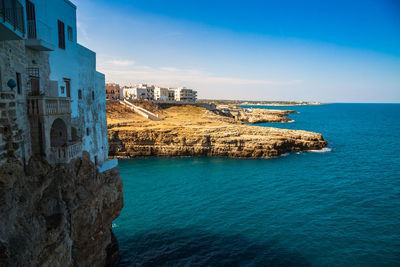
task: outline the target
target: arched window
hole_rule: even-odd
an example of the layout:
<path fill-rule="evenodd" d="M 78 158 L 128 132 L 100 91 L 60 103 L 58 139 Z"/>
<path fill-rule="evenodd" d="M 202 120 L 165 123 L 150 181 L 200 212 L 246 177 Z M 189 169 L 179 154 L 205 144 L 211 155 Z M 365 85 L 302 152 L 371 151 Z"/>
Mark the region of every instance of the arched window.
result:
<path fill-rule="evenodd" d="M 82 99 L 82 91 L 80 88 L 78 91 L 78 98 L 81 99 Z"/>
<path fill-rule="evenodd" d="M 51 128 L 50 137 L 51 147 L 59 147 L 67 144 L 68 140 L 67 132 L 67 128 L 65 123 L 62 119 L 58 118 L 53 123 Z"/>

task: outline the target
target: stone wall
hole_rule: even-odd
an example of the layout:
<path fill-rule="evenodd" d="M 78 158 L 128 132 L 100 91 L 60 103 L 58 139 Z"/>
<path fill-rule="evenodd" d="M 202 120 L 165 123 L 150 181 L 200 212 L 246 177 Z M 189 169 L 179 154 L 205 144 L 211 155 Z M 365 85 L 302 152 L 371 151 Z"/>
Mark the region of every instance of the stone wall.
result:
<path fill-rule="evenodd" d="M 90 50 L 82 46 L 78 46 L 79 60 L 79 89 L 81 93 L 81 99 L 78 99 L 78 106 L 80 118 L 73 118 L 73 124 L 80 128 L 82 132 L 83 146 L 83 150 L 88 151 L 91 155 L 92 161 L 101 165 L 104 162 L 108 159 L 108 141 L 105 98 L 105 79 L 104 75 L 96 71 L 96 54 Z"/>
<path fill-rule="evenodd" d="M 7 99 L 2 97 L 1 110 L 2 108 L 2 118 L 0 122 L 0 127 L 3 137 L 8 136 L 4 133 L 4 129 L 9 129 L 11 121 L 15 123 L 13 131 L 19 130 L 21 135 L 22 140 L 21 145 L 22 147 L 18 149 L 16 156 L 23 161 L 29 159 L 31 152 L 29 124 L 26 114 L 26 85 L 28 81 L 28 77 L 26 72 L 28 59 L 26 55 L 26 51 L 24 41 L 0 41 L 0 56 L 1 90 L 6 93 L 11 92 L 6 83 L 11 79 L 17 81 L 16 73 L 21 73 L 20 94 L 17 87 L 13 89 L 13 99 Z M 9 117 L 9 105 L 13 105 L 15 115 Z M 9 140 L 5 142 L 11 142 Z M 10 118 L 15 116 L 15 118 Z"/>

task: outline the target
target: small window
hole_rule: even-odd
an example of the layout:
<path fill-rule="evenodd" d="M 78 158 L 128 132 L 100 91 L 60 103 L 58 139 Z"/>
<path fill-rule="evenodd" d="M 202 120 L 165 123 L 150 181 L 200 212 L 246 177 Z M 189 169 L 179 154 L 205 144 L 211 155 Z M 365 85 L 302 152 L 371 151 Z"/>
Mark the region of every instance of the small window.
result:
<path fill-rule="evenodd" d="M 22 90 L 21 85 L 21 74 L 17 72 L 16 74 L 17 84 L 17 93 L 20 94 L 21 94 Z"/>
<path fill-rule="evenodd" d="M 65 50 L 65 26 L 63 22 L 59 20 L 58 21 L 58 34 L 59 44 L 59 48 Z"/>
<path fill-rule="evenodd" d="M 2 85 L 3 87 L 2 83 L 2 79 L 1 75 L 2 77 L 1 72 L 1 67 L 0 70 L 0 91 L 2 91 Z"/>
<path fill-rule="evenodd" d="M 95 94 L 93 90 L 92 92 L 92 100 L 96 99 L 95 98 Z"/>
<path fill-rule="evenodd" d="M 86 128 L 86 133 L 88 137 L 90 133 L 90 132 L 89 128 Z"/>
<path fill-rule="evenodd" d="M 81 99 L 82 99 L 82 91 L 80 88 L 78 91 L 78 98 Z"/>
<path fill-rule="evenodd" d="M 63 86 L 59 87 L 61 88 L 61 94 L 64 94 L 65 92 L 65 87 Z"/>
<path fill-rule="evenodd" d="M 71 26 L 68 26 L 67 28 L 68 40 L 72 42 L 73 42 L 73 30 Z"/>

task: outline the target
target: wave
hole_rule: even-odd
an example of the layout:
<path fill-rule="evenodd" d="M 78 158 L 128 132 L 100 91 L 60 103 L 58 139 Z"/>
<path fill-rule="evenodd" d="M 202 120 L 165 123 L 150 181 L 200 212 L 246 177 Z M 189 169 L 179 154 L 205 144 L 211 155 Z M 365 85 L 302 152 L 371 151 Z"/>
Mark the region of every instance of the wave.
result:
<path fill-rule="evenodd" d="M 327 147 L 317 150 L 308 150 L 307 152 L 321 153 L 330 152 L 332 151 L 332 148 L 328 148 Z"/>

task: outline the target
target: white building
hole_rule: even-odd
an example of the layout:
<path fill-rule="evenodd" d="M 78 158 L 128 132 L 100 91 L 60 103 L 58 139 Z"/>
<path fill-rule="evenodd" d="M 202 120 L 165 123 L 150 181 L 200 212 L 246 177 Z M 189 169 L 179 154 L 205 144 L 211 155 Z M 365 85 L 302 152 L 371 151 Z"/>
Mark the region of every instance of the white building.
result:
<path fill-rule="evenodd" d="M 154 92 L 154 100 L 164 101 L 168 101 L 169 99 L 169 89 L 165 88 L 157 87 L 155 87 Z"/>
<path fill-rule="evenodd" d="M 25 133 L 25 145 L 22 152 L 24 160 L 35 154 L 46 157 L 49 162 L 64 163 L 81 154 L 82 150 L 88 151 L 93 162 L 100 165 L 108 160 L 108 142 L 105 101 L 105 79 L 104 75 L 96 71 L 96 53 L 78 44 L 76 30 L 76 6 L 68 0 L 5 0 L 15 14 L 14 18 L 1 13 L 0 32 L 0 65 L 0 91 L 10 79 L 15 79 L 19 83 L 17 98 L 23 102 L 17 110 L 22 123 L 24 116 L 30 119 L 28 125 L 18 125 Z M 7 50 L 8 46 L 17 48 Z M 6 53 L 13 53 L 11 57 Z M 17 76 L 12 75 L 17 72 Z"/>
<path fill-rule="evenodd" d="M 126 87 L 122 88 L 122 93 L 123 97 L 127 99 L 142 100 L 154 100 L 154 94 L 155 86 L 150 86 L 146 84 L 141 84 L 136 86 L 130 87 Z"/>
<path fill-rule="evenodd" d="M 185 87 L 180 87 L 176 89 L 175 90 L 175 99 L 176 101 L 185 102 L 196 102 L 197 98 L 197 91 L 193 90 L 194 89 L 189 89 Z"/>

